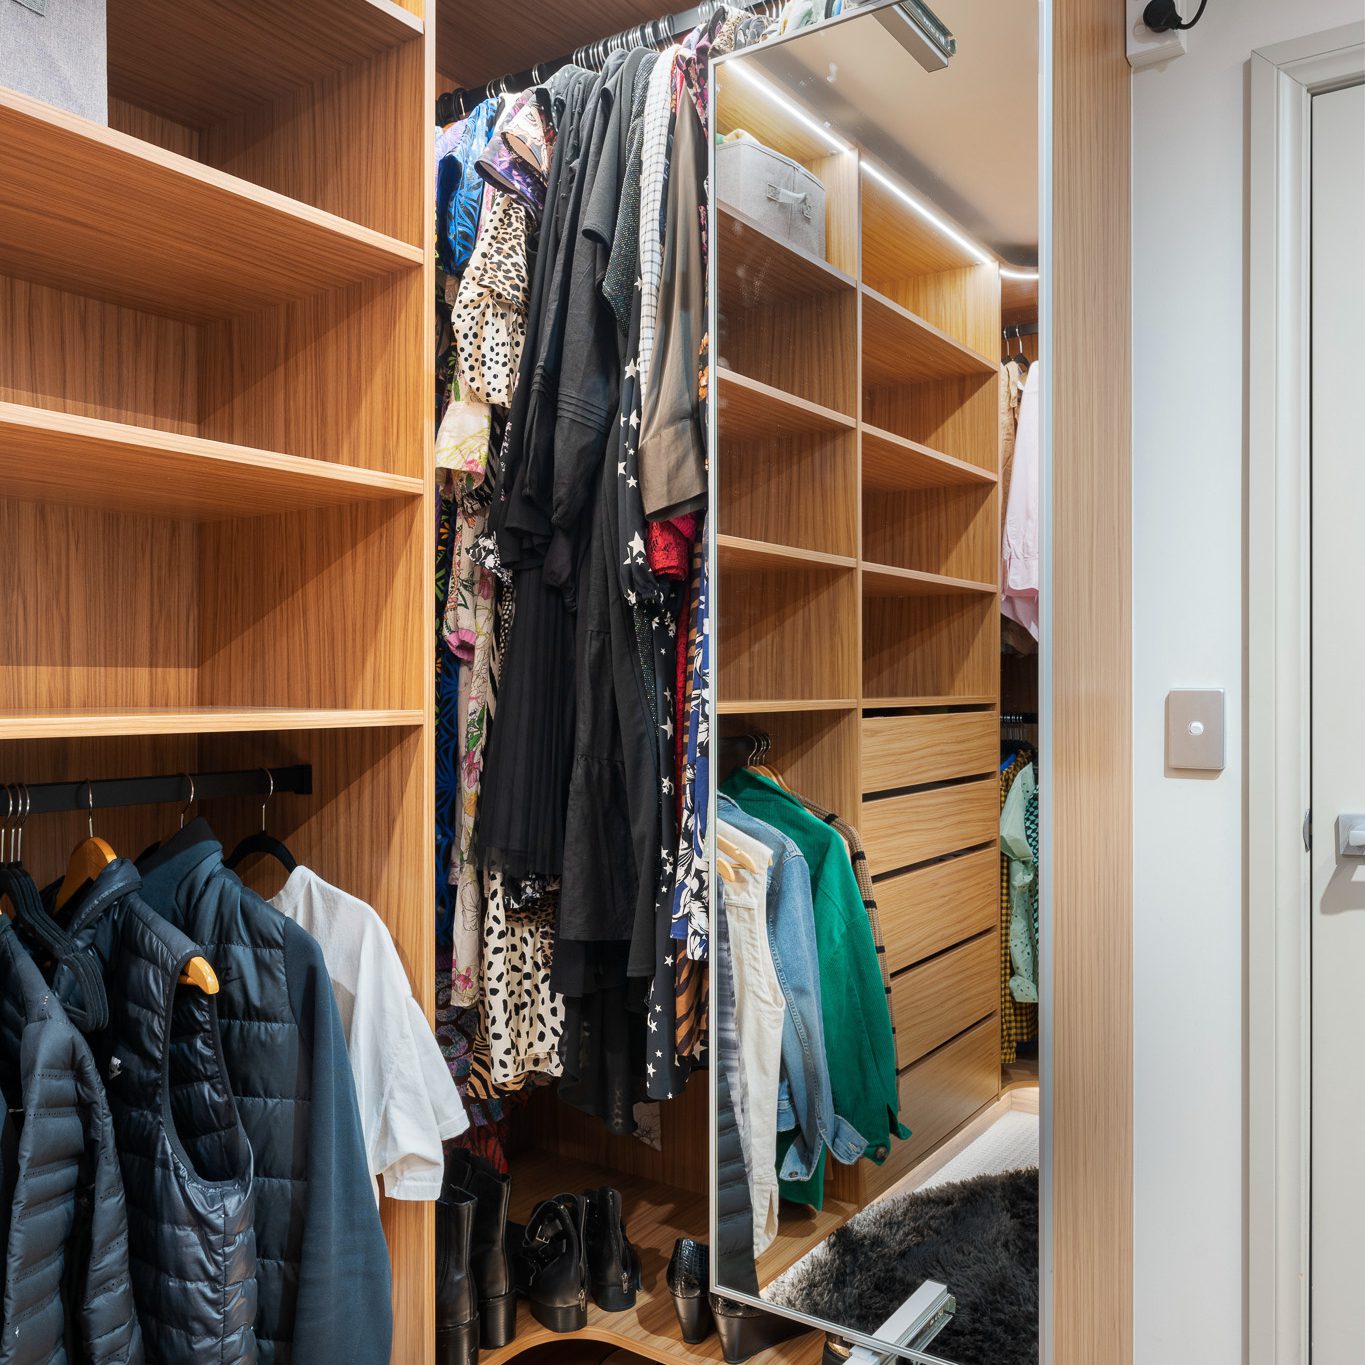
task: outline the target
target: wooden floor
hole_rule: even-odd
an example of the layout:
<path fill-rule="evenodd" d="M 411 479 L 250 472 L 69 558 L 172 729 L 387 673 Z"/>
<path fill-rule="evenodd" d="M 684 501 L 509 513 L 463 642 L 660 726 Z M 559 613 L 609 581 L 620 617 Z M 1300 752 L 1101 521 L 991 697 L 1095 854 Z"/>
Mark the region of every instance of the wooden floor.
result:
<path fill-rule="evenodd" d="M 580 1349 L 577 1343 L 595 1341 L 627 1349 L 649 1360 L 661 1362 L 721 1362 L 720 1342 L 714 1333 L 699 1346 L 683 1345 L 665 1277 L 674 1239 L 681 1233 L 709 1241 L 707 1202 L 703 1196 L 549 1155 L 530 1153 L 513 1164 L 510 1219 L 524 1223 L 539 1200 L 561 1192 L 577 1193 L 607 1183 L 621 1190 L 628 1236 L 641 1255 L 643 1286 L 633 1311 L 607 1314 L 589 1302 L 587 1328 L 581 1333 L 557 1335 L 539 1325 L 524 1302 L 518 1308 L 518 1336 L 509 1346 L 480 1352 L 480 1365 L 500 1365 L 534 1351 L 526 1360 L 562 1363 L 594 1358 L 594 1352 Z M 814 1365 L 821 1359 L 824 1337 L 812 1332 L 753 1358 L 755 1365 Z M 807 1242 L 791 1259 L 796 1259 L 815 1242 Z"/>

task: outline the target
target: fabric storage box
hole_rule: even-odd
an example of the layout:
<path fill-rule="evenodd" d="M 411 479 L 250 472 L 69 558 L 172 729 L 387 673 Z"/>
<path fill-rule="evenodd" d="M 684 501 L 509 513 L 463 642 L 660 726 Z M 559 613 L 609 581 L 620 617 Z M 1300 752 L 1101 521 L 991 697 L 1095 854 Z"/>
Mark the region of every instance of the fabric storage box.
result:
<path fill-rule="evenodd" d="M 774 237 L 822 258 L 825 254 L 826 222 L 826 194 L 824 184 L 803 165 L 742 132 L 719 144 L 715 152 L 718 198 L 759 224 Z"/>
<path fill-rule="evenodd" d="M 101 124 L 108 123 L 106 13 L 106 0 L 0 0 L 0 84 Z"/>

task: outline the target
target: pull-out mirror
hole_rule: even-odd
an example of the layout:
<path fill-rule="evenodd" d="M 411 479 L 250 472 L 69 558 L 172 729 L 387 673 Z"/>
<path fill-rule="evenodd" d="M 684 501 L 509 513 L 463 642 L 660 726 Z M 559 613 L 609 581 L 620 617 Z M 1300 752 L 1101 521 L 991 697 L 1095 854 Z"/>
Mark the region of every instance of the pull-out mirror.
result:
<path fill-rule="evenodd" d="M 715 131 L 711 187 L 713 763 L 720 789 L 710 822 L 719 861 L 711 979 L 716 1176 L 711 1257 L 717 1291 L 822 1324 L 864 1362 L 888 1355 L 973 1365 L 1037 1362 L 1039 1334 L 1039 1234 L 1038 943 L 1038 547 L 1042 460 L 1038 406 L 1039 0 L 903 0 L 863 6 L 720 58 L 711 67 Z"/>

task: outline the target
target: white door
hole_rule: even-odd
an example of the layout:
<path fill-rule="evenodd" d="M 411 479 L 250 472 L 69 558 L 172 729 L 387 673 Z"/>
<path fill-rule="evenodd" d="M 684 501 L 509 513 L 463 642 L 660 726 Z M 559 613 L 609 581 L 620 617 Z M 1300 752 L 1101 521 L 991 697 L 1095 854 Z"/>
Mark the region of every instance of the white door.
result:
<path fill-rule="evenodd" d="M 1312 803 L 1313 817 L 1312 900 L 1311 1328 L 1313 1365 L 1355 1365 L 1365 1359 L 1365 857 L 1338 856 L 1338 816 L 1355 814 L 1365 839 L 1365 84 L 1315 96 L 1312 103 Z"/>

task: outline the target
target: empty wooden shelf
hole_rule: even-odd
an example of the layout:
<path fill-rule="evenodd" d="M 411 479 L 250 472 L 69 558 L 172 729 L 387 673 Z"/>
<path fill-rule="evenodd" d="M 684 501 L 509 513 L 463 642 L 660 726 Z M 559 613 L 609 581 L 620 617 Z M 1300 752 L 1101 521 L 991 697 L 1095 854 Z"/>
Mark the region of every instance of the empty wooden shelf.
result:
<path fill-rule="evenodd" d="M 717 370 L 719 433 L 723 442 L 762 439 L 785 434 L 799 434 L 826 431 L 852 430 L 856 424 L 854 418 L 722 367 Z"/>
<path fill-rule="evenodd" d="M 999 369 L 995 362 L 959 342 L 913 312 L 865 285 L 863 289 L 862 345 L 864 386 L 908 385 L 943 379 L 994 375 Z"/>
<path fill-rule="evenodd" d="M 717 258 L 719 296 L 727 309 L 769 306 L 816 295 L 855 291 L 855 279 L 802 248 L 775 238 L 758 223 L 731 206 L 721 204 L 718 217 Z"/>
<path fill-rule="evenodd" d="M 361 502 L 421 497 L 424 483 L 421 479 L 266 451 L 24 405 L 0 402 L 0 496 L 210 521 Z"/>
<path fill-rule="evenodd" d="M 858 702 L 853 698 L 781 699 L 742 699 L 728 698 L 717 703 L 717 713 L 723 715 L 768 714 L 781 714 L 826 711 L 843 711 L 856 709 Z"/>
<path fill-rule="evenodd" d="M 200 706 L 184 708 L 61 708 L 0 715 L 0 740 L 83 739 L 101 736 L 185 735 L 404 727 L 422 727 L 426 716 L 422 710 L 372 710 Z"/>
<path fill-rule="evenodd" d="M 936 710 L 961 707 L 995 707 L 997 699 L 994 695 L 985 694 L 975 695 L 942 695 L 896 696 L 864 696 L 862 706 L 865 711 L 880 710 Z"/>
<path fill-rule="evenodd" d="M 740 572 L 783 571 L 800 572 L 810 569 L 852 569 L 857 562 L 853 557 L 819 552 L 803 548 L 780 545 L 723 534 L 716 537 L 721 571 Z"/>
<path fill-rule="evenodd" d="M 936 597 L 961 595 L 994 594 L 999 590 L 995 584 L 906 569 L 891 566 L 863 563 L 863 590 L 865 595 L 880 597 Z"/>
<path fill-rule="evenodd" d="M 0 273 L 169 316 L 197 321 L 227 318 L 421 266 L 423 250 L 12 91 L 0 89 Z"/>
<path fill-rule="evenodd" d="M 915 491 L 937 487 L 980 486 L 985 487 L 997 483 L 996 473 L 919 443 L 864 423 L 861 429 L 863 487 L 883 491 Z"/>
<path fill-rule="evenodd" d="M 310 0 L 304 5 L 261 4 L 258 0 L 119 0 L 108 7 L 109 86 L 112 95 L 186 125 L 208 125 L 271 101 L 422 34 L 423 19 L 394 0 Z"/>

